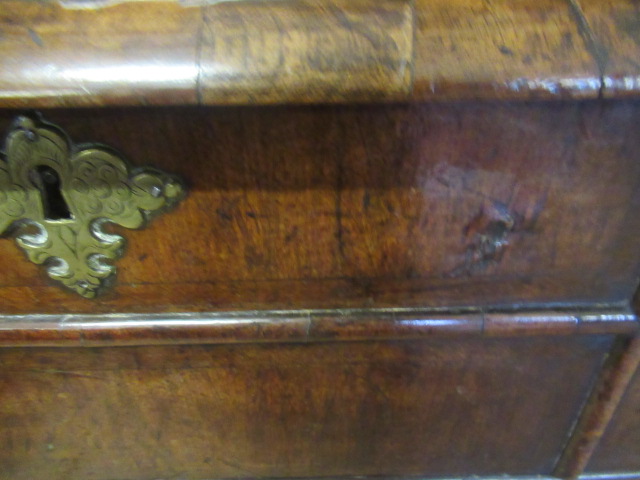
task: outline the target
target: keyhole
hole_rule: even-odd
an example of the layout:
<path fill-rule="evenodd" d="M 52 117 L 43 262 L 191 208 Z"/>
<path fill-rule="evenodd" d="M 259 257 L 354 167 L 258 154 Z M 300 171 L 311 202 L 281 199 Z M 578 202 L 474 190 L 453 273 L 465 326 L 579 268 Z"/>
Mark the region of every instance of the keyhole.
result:
<path fill-rule="evenodd" d="M 72 219 L 72 215 L 61 191 L 61 184 L 59 176 L 56 170 L 47 166 L 39 166 L 31 172 L 31 179 L 34 184 L 41 192 L 44 212 L 46 220 L 57 220 Z"/>

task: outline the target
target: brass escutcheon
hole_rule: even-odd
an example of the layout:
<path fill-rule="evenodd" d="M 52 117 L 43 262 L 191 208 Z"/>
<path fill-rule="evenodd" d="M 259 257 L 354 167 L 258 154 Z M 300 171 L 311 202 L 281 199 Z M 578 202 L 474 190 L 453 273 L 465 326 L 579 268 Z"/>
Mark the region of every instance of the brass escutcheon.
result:
<path fill-rule="evenodd" d="M 37 117 L 20 116 L 14 122 L 6 139 L 4 152 L 0 152 L 0 235 L 7 233 L 14 234 L 17 242 L 33 263 L 44 265 L 48 276 L 84 297 L 93 298 L 114 282 L 116 267 L 111 263 L 122 256 L 125 239 L 121 236 L 105 232 L 103 226 L 110 223 L 133 229 L 143 228 L 148 220 L 178 203 L 186 195 L 183 183 L 176 177 L 153 168 L 132 168 L 116 151 L 101 145 L 75 147 L 60 128 Z"/>

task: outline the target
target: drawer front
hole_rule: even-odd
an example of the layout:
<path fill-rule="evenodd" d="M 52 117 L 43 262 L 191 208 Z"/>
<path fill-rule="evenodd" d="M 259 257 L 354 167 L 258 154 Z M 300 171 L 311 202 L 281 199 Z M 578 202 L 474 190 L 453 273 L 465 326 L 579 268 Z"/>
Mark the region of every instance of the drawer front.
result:
<path fill-rule="evenodd" d="M 0 479 L 31 480 L 35 478 L 96 480 L 158 478 L 186 478 L 190 479 L 372 475 L 428 475 L 433 477 L 507 474 L 516 475 L 550 474 L 569 436 L 570 431 L 612 340 L 611 336 L 580 336 L 416 341 L 257 345 L 42 349 L 0 349 L 0 426 Z"/>
<path fill-rule="evenodd" d="M 135 164 L 150 164 L 185 178 L 190 193 L 174 212 L 157 219 L 146 231 L 125 232 L 129 241 L 126 255 L 117 262 L 118 279 L 114 289 L 96 300 L 84 300 L 57 287 L 7 239 L 0 240 L 3 268 L 0 278 L 1 313 L 154 312 L 224 309 L 490 305 L 609 303 L 627 301 L 635 287 L 640 253 L 634 242 L 640 232 L 640 138 L 635 131 L 640 119 L 640 105 L 632 102 L 557 103 L 537 104 L 454 104 L 321 107 L 71 110 L 47 111 L 46 118 L 64 127 L 75 142 L 98 141 L 122 150 Z M 7 127 L 15 111 L 0 112 L 0 127 Z"/>

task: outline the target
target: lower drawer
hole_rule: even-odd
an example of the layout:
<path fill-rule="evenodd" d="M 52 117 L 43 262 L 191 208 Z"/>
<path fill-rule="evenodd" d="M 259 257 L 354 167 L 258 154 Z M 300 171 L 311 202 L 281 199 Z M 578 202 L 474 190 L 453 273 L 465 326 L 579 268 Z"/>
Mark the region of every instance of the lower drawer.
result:
<path fill-rule="evenodd" d="M 509 338 L 471 337 L 373 341 L 218 345 L 146 346 L 111 348 L 0 348 L 0 478 L 4 480 L 60 479 L 111 480 L 170 478 L 206 479 L 217 478 L 397 475 L 453 476 L 506 474 L 515 475 L 550 474 L 569 437 L 572 427 L 614 338 L 611 334 Z"/>

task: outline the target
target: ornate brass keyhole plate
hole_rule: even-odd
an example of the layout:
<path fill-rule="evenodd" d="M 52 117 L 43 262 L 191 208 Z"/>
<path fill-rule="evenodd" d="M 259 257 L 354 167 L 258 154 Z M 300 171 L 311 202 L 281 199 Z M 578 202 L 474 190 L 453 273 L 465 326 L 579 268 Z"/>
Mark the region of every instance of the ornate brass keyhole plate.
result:
<path fill-rule="evenodd" d="M 111 263 L 121 256 L 125 241 L 123 237 L 105 232 L 103 227 L 108 222 L 132 229 L 141 228 L 154 216 L 179 202 L 183 198 L 185 190 L 181 181 L 173 176 L 152 168 L 133 168 L 116 152 L 104 146 L 75 147 L 61 129 L 36 117 L 20 116 L 14 123 L 6 139 L 4 153 L 0 158 L 0 234 L 8 232 L 14 233 L 18 244 L 33 263 L 45 265 L 48 276 L 86 298 L 92 298 L 113 282 L 117 268 Z"/>

